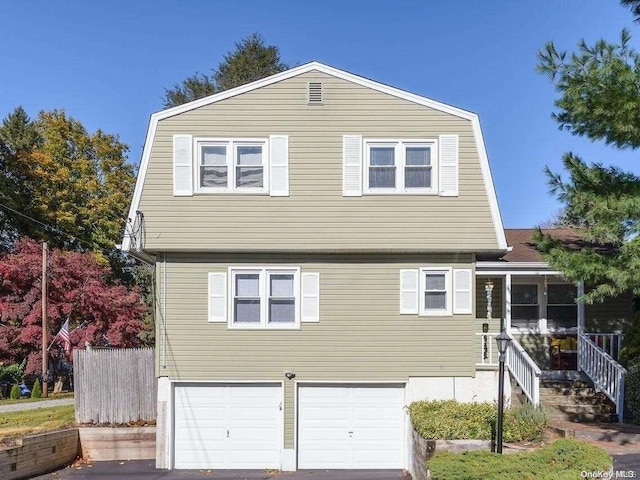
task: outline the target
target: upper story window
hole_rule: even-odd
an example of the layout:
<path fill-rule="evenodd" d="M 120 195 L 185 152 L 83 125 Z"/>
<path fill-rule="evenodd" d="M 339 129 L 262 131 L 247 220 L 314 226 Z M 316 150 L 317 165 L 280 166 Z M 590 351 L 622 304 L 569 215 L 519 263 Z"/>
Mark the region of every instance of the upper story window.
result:
<path fill-rule="evenodd" d="M 265 139 L 211 140 L 200 139 L 196 141 L 197 147 L 197 191 L 202 193 L 235 192 L 266 193 L 268 182 L 267 167 L 267 143 Z"/>
<path fill-rule="evenodd" d="M 366 140 L 366 178 L 365 193 L 436 193 L 434 156 L 436 151 L 436 140 L 425 141 L 379 140 Z"/>

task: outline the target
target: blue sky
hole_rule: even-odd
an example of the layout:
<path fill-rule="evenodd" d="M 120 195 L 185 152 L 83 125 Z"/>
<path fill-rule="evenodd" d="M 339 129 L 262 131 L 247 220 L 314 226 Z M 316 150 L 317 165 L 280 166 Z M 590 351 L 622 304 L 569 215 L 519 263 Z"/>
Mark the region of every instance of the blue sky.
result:
<path fill-rule="evenodd" d="M 139 163 L 150 114 L 161 109 L 164 90 L 196 72 L 209 72 L 239 40 L 258 31 L 268 43 L 279 47 L 282 59 L 291 66 L 315 60 L 479 114 L 505 227 L 530 227 L 551 219 L 560 206 L 549 193 L 543 169 L 546 164 L 559 173 L 561 155 L 570 150 L 588 161 L 610 164 L 639 173 L 637 152 L 623 152 L 560 132 L 551 117 L 556 92 L 547 78 L 535 72 L 536 52 L 552 39 L 559 49 L 572 50 L 582 37 L 591 42 L 602 37 L 614 42 L 623 26 L 631 28 L 634 46 L 639 47 L 640 27 L 633 24 L 631 14 L 614 0 L 538 0 L 531 2 L 501 0 L 395 0 L 323 0 L 319 2 L 281 0 L 150 0 L 89 2 L 76 0 L 3 0 L 0 16 L 0 113 L 2 119 L 20 104 L 34 117 L 41 110 L 64 109 L 91 131 L 98 129 L 116 134 L 131 147 L 129 161 Z"/>

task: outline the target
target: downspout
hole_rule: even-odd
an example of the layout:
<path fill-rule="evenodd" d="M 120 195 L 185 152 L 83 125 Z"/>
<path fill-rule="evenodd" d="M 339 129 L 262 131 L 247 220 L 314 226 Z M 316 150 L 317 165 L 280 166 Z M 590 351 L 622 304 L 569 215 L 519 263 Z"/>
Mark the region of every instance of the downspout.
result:
<path fill-rule="evenodd" d="M 161 308 L 162 310 L 161 314 L 162 320 L 162 368 L 166 370 L 166 347 L 167 341 L 166 320 L 165 316 L 166 308 L 166 283 L 167 279 L 166 266 L 166 252 L 163 252 L 163 259 L 162 263 L 163 267 L 162 296 L 162 304 Z"/>

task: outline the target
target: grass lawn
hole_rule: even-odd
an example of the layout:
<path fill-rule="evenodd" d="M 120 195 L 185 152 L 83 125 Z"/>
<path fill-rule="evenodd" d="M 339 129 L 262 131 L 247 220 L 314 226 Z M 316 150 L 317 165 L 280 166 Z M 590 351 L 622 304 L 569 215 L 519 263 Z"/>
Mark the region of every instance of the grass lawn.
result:
<path fill-rule="evenodd" d="M 501 455 L 485 451 L 472 451 L 461 454 L 455 454 L 448 452 L 438 452 L 428 463 L 432 480 L 574 480 L 582 478 L 582 472 L 608 472 L 611 466 L 611 460 L 607 452 L 600 448 L 579 440 L 561 439 L 548 446 L 530 452 Z"/>
<path fill-rule="evenodd" d="M 11 412 L 0 412 L 0 443 L 7 443 L 7 439 L 14 437 L 20 437 L 32 434 L 45 432 L 73 426 L 75 423 L 75 405 L 66 405 L 62 406 L 41 408 Z M 0 405 L 6 404 L 2 401 Z"/>

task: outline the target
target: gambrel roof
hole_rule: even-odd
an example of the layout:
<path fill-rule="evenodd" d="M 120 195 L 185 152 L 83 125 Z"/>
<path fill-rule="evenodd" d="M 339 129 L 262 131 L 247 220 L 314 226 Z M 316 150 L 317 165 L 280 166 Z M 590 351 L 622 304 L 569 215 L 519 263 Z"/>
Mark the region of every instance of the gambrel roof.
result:
<path fill-rule="evenodd" d="M 151 115 L 134 193 L 128 216 L 127 226 L 130 230 L 136 217 L 140 201 L 150 159 L 153 141 L 159 121 L 248 92 L 313 71 L 323 73 L 356 84 L 445 113 L 467 120 L 471 122 L 483 178 L 499 249 L 506 250 L 507 246 L 498 204 L 478 115 L 472 112 L 405 91 L 317 62 L 310 62 L 260 80 L 178 106 L 157 112 Z M 122 246 L 123 251 L 129 251 L 131 247 L 131 238 L 126 229 Z"/>

